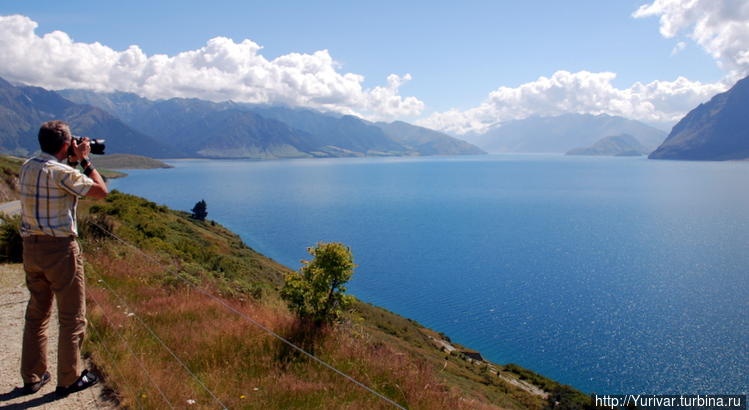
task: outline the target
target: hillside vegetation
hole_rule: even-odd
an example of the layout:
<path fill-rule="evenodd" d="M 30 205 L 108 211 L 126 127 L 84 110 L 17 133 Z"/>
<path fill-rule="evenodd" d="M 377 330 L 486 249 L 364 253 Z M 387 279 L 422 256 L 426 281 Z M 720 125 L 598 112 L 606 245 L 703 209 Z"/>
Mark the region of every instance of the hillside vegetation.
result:
<path fill-rule="evenodd" d="M 19 170 L 24 161 L 23 159 L 17 157 L 7 156 L 0 156 L 0 202 L 5 202 L 19 199 L 18 188 L 18 178 Z"/>
<path fill-rule="evenodd" d="M 284 337 L 404 407 L 415 409 L 461 408 L 480 409 L 503 408 L 583 408 L 589 404 L 588 396 L 515 365 L 502 366 L 475 359 L 478 353 L 453 343 L 445 336 L 381 308 L 357 300 L 338 325 L 315 327 L 301 322 L 278 296 L 287 268 L 248 248 L 238 236 L 215 222 L 190 219 L 189 213 L 171 210 L 144 199 L 115 191 L 105 200 L 84 200 L 80 206 L 81 241 L 85 252 L 88 293 L 89 336 L 84 350 L 102 373 L 114 399 L 124 407 L 150 408 L 179 407 L 216 408 L 222 405 L 231 408 L 393 408 L 390 404 L 296 351 L 251 323 L 250 318 L 268 329 Z"/>

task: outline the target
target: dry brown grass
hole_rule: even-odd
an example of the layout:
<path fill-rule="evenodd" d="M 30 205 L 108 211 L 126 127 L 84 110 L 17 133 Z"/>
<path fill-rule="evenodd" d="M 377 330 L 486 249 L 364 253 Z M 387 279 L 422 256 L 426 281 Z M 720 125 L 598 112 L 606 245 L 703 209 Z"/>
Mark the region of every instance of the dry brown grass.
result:
<path fill-rule="evenodd" d="M 164 279 L 180 269 L 178 264 L 156 263 L 128 248 L 110 245 L 89 253 L 89 317 L 93 328 L 88 348 L 124 407 L 164 408 L 166 403 L 155 386 L 161 389 L 169 402 L 176 407 L 187 407 L 189 399 L 196 402 L 188 407 L 215 408 L 218 404 L 189 373 L 194 373 L 228 408 L 392 408 L 387 403 L 319 364 L 291 349 L 209 297 L 188 286 Z M 478 397 L 467 398 L 438 380 L 433 366 L 411 354 L 364 336 L 347 326 L 316 328 L 301 323 L 272 296 L 262 301 L 227 299 L 222 300 L 276 332 L 314 352 L 317 356 L 402 405 L 412 409 L 467 408 L 495 408 Z M 148 331 L 141 321 L 156 334 L 191 370 L 187 372 Z M 205 290 L 215 294 L 208 281 Z"/>

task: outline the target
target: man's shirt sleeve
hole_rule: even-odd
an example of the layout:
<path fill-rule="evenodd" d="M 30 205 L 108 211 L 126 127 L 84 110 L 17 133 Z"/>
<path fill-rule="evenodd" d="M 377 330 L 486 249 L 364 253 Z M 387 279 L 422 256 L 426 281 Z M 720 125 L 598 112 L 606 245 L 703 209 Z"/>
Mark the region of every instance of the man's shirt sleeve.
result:
<path fill-rule="evenodd" d="M 73 195 L 81 197 L 85 196 L 89 190 L 95 183 L 92 179 L 86 176 L 77 170 L 71 168 L 62 172 L 56 173 L 56 182 L 59 187 Z"/>

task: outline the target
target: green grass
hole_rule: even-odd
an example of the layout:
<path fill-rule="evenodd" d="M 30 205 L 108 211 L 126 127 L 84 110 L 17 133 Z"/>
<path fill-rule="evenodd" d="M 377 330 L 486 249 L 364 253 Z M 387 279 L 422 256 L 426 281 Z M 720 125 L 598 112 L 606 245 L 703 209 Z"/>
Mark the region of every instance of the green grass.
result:
<path fill-rule="evenodd" d="M 230 293 L 245 293 L 260 287 L 275 289 L 282 284 L 283 275 L 288 269 L 256 252 L 250 248 L 235 234 L 213 221 L 200 221 L 189 218 L 189 214 L 185 212 L 175 211 L 138 197 L 114 191 L 104 201 L 86 202 L 82 204 L 82 237 L 91 236 L 97 238 L 104 237 L 90 221 L 115 231 L 117 235 L 143 249 L 161 254 L 179 261 L 182 273 L 194 276 L 197 271 L 206 272 L 214 279 L 221 279 L 220 283 L 223 291 Z"/>

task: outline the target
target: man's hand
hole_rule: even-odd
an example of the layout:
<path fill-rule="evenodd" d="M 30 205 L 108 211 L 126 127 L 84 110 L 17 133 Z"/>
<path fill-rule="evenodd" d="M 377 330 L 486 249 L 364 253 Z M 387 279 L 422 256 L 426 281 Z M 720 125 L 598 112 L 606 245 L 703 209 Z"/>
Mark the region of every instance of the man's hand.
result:
<path fill-rule="evenodd" d="M 70 156 L 69 160 L 73 162 L 79 162 L 84 159 L 88 159 L 91 151 L 90 142 L 89 138 L 83 138 L 83 142 L 79 145 L 74 137 L 71 142 L 74 155 Z"/>

